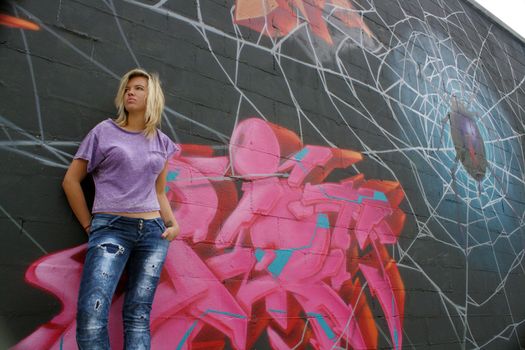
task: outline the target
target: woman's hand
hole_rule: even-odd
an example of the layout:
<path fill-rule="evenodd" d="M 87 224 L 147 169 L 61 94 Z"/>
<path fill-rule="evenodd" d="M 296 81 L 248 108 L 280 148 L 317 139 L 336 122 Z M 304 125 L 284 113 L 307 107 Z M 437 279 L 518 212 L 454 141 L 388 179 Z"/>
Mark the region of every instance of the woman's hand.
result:
<path fill-rule="evenodd" d="M 173 240 L 178 236 L 180 232 L 180 228 L 177 222 L 176 221 L 172 223 L 171 222 L 167 223 L 166 222 L 167 229 L 162 233 L 161 237 L 169 241 Z"/>

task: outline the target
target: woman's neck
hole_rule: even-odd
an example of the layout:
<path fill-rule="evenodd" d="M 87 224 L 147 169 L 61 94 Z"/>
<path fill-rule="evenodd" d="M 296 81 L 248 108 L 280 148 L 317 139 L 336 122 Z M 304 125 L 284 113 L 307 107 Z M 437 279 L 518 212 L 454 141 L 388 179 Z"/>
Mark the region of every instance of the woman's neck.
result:
<path fill-rule="evenodd" d="M 127 122 L 125 127 L 127 130 L 134 131 L 141 131 L 145 129 L 145 121 L 144 114 L 132 114 L 130 113 L 127 118 Z"/>

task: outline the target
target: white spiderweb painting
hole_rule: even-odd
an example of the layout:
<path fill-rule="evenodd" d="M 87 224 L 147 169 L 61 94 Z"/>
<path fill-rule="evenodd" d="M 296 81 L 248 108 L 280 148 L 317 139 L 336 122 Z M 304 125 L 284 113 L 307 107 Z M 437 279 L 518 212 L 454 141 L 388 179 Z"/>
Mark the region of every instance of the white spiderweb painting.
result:
<path fill-rule="evenodd" d="M 220 127 L 196 116 L 191 117 L 168 102 L 165 119 L 174 140 L 182 137 L 176 133 L 178 123 L 187 123 L 210 139 L 217 150 L 227 147 L 230 133 L 240 121 L 250 116 L 285 125 L 295 131 L 304 142 L 355 150 L 362 153 L 366 160 L 352 165 L 351 174 L 364 173 L 367 177 L 400 182 L 404 191 L 403 211 L 407 214 L 406 224 L 397 243 L 388 248 L 402 275 L 406 291 L 403 339 L 404 348 L 415 348 L 427 341 L 437 344 L 450 343 L 469 349 L 501 348 L 513 344 L 523 347 L 525 312 L 519 289 L 524 287 L 525 173 L 524 153 L 525 121 L 525 70 L 514 48 L 524 45 L 492 25 L 480 25 L 480 16 L 465 1 L 319 1 L 237 0 L 220 5 L 213 1 L 196 0 L 191 11 L 179 11 L 180 1 L 126 1 L 121 4 L 107 0 L 96 3 L 114 19 L 105 24 L 119 36 L 128 64 L 140 66 L 143 62 L 126 30 L 129 25 L 126 15 L 131 11 L 144 11 L 160 22 L 168 21 L 173 28 L 184 28 L 207 52 L 207 64 L 222 76 L 225 100 L 233 111 Z M 40 107 L 39 71 L 33 67 L 31 42 L 21 29 L 21 38 L 32 83 L 25 88 L 33 92 L 36 118 L 34 128 L 40 130 L 38 137 L 18 125 L 15 116 L 0 115 L 3 128 L 2 151 L 29 158 L 48 168 L 66 168 L 77 142 L 46 139 L 46 123 Z M 13 14 L 28 18 L 40 25 L 43 31 L 91 69 L 118 80 L 119 68 L 98 60 L 85 48 L 77 47 L 62 33 L 44 22 L 39 14 L 23 4 L 13 4 Z M 381 344 L 393 346 L 387 327 L 380 327 Z M 22 231 L 44 254 L 48 253 L 28 231 Z M 2 211 L 16 225 L 6 206 Z"/>

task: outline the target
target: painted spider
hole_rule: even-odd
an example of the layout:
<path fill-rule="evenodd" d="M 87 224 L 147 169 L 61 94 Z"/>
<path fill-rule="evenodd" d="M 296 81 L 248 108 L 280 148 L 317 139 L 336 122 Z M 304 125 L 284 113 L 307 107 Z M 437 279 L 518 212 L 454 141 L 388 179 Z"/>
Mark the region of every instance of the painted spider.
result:
<path fill-rule="evenodd" d="M 452 139 L 456 152 L 455 163 L 451 170 L 453 180 L 455 179 L 455 175 L 460 161 L 466 171 L 478 184 L 478 192 L 481 193 L 481 183 L 487 173 L 488 165 L 483 137 L 477 124 L 477 117 L 475 113 L 468 109 L 468 106 L 453 93 L 450 99 L 450 110 L 442 120 L 441 137 L 440 145 L 442 144 L 443 134 L 445 123 L 449 122 Z"/>

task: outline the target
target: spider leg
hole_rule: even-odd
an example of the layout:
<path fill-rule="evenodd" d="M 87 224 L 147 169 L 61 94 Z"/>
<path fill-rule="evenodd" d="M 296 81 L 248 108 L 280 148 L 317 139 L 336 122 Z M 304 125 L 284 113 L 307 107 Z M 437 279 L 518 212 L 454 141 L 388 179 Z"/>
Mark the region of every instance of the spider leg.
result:
<path fill-rule="evenodd" d="M 480 181 L 477 181 L 477 187 L 478 193 L 478 197 L 481 197 L 482 193 L 481 183 L 481 179 Z"/>
<path fill-rule="evenodd" d="M 459 168 L 460 156 L 461 155 L 457 154 L 455 160 L 453 167 L 451 169 L 451 184 L 454 195 L 458 208 L 460 207 L 461 200 L 458 191 L 458 187 L 456 179 L 456 173 Z M 456 212 L 456 222 L 458 226 L 459 231 L 463 234 L 465 234 L 465 231 L 463 226 L 461 225 L 460 220 L 460 212 L 459 208 Z"/>
<path fill-rule="evenodd" d="M 451 183 L 454 194 L 455 192 L 456 198 L 458 195 L 457 188 L 456 173 L 459 168 L 459 164 L 460 160 L 459 156 L 456 156 L 454 163 L 451 169 Z"/>
<path fill-rule="evenodd" d="M 438 153 L 440 151 L 443 140 L 444 134 L 444 130 L 446 122 L 450 120 L 450 113 L 446 113 L 448 114 L 440 121 L 441 125 L 440 138 L 440 140 L 438 144 L 438 150 L 437 148 Z"/>
<path fill-rule="evenodd" d="M 503 196 L 503 197 L 507 197 L 507 192 L 504 187 L 502 179 L 495 173 L 492 165 L 488 162 L 487 163 L 487 168 L 496 181 L 499 185 L 501 189 Z"/>

